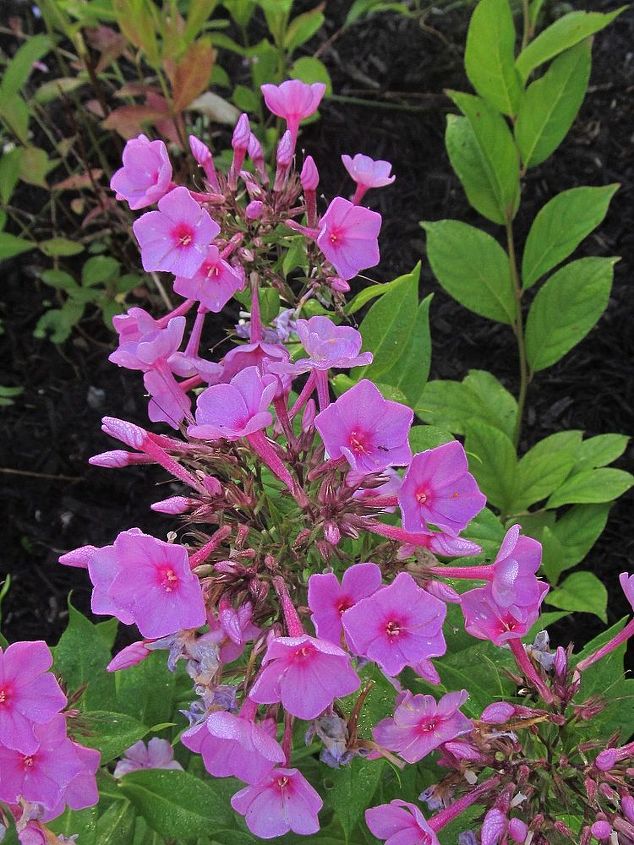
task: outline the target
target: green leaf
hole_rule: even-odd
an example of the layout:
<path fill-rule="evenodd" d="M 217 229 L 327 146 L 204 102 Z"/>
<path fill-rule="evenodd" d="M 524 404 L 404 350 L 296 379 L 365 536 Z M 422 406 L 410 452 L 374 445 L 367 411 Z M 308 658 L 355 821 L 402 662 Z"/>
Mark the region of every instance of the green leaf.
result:
<path fill-rule="evenodd" d="M 634 484 L 634 476 L 622 470 L 610 468 L 600 468 L 583 470 L 569 477 L 550 497 L 546 505 L 547 508 L 555 508 L 565 504 L 589 504 L 613 501 L 631 488 Z"/>
<path fill-rule="evenodd" d="M 89 287 L 101 284 L 115 278 L 119 274 L 120 266 L 119 262 L 113 258 L 105 255 L 97 255 L 88 259 L 84 264 L 82 268 L 82 285 Z"/>
<path fill-rule="evenodd" d="M 515 44 L 516 34 L 511 9 L 507 0 L 480 0 L 471 18 L 467 36 L 465 56 L 465 67 L 468 78 L 479 95 L 486 100 L 499 111 L 513 117 L 517 112 L 521 95 L 521 86 L 519 76 L 515 66 Z"/>
<path fill-rule="evenodd" d="M 429 322 L 429 310 L 434 294 L 430 294 L 419 304 L 413 329 L 398 358 L 391 369 L 381 374 L 381 382 L 401 391 L 410 407 L 416 407 L 421 397 L 428 378 L 431 362 L 431 340 Z"/>
<path fill-rule="evenodd" d="M 410 429 L 409 438 L 410 446 L 413 453 L 417 453 L 431 449 L 448 442 L 454 439 L 451 433 L 441 428 L 431 425 L 415 425 Z"/>
<path fill-rule="evenodd" d="M 146 725 L 153 725 L 170 721 L 175 708 L 175 693 L 176 681 L 182 671 L 179 664 L 178 672 L 170 672 L 167 667 L 164 654 L 155 651 L 141 663 L 125 670 L 114 673 L 116 692 L 116 710 L 129 715 Z"/>
<path fill-rule="evenodd" d="M 619 260 L 615 258 L 589 257 L 574 261 L 562 267 L 549 278 L 538 292 L 531 306 L 526 323 L 526 348 L 528 363 L 532 371 L 539 371 L 554 364 L 583 339 L 597 322 L 607 306 L 612 284 L 614 264 Z"/>
<path fill-rule="evenodd" d="M 479 544 L 483 550 L 483 558 L 492 559 L 496 556 L 504 536 L 505 530 L 500 520 L 490 509 L 486 507 L 470 521 L 467 527 L 464 531 L 464 536 L 468 539 Z M 469 558 L 469 562 L 473 562 L 474 558 Z"/>
<path fill-rule="evenodd" d="M 611 13 L 606 14 L 591 12 L 575 11 L 565 15 L 539 34 L 520 54 L 516 62 L 517 69 L 524 81 L 534 69 L 604 28 L 628 7 L 624 6 Z"/>
<path fill-rule="evenodd" d="M 38 88 L 34 95 L 33 99 L 41 105 L 45 105 L 66 94 L 69 94 L 83 86 L 89 81 L 85 78 L 77 77 L 59 77 L 44 83 Z"/>
<path fill-rule="evenodd" d="M 293 64 L 289 72 L 289 76 L 294 79 L 299 79 L 308 84 L 319 82 L 326 84 L 325 96 L 332 94 L 332 82 L 328 71 L 325 65 L 319 59 L 309 56 L 305 56 L 296 60 Z"/>
<path fill-rule="evenodd" d="M 451 91 L 447 91 L 449 95 L 465 116 L 472 131 L 471 138 L 462 131 L 461 147 L 447 145 L 452 165 L 465 189 L 468 199 L 475 208 L 494 222 L 503 223 L 513 218 L 519 203 L 519 156 L 510 130 L 504 118 L 493 107 L 477 96 Z M 494 216 L 483 211 L 481 199 L 483 186 L 486 190 L 487 197 L 486 208 L 493 199 Z"/>
<path fill-rule="evenodd" d="M 443 288 L 460 303 L 477 314 L 502 323 L 513 324 L 515 317 L 516 305 L 510 271 L 508 255 L 496 240 L 484 231 L 456 220 L 443 220 L 421 223 L 427 234 L 427 255 L 433 271 Z"/>
<path fill-rule="evenodd" d="M 557 57 L 545 74 L 529 86 L 522 99 L 514 132 L 525 167 L 534 167 L 548 158 L 562 142 L 572 125 L 582 103 L 587 89 L 591 70 L 591 45 L 589 40 L 581 43 Z"/>
<path fill-rule="evenodd" d="M 8 204 L 19 179 L 23 148 L 17 147 L 1 155 L 0 160 L 0 198 L 4 204 Z"/>
<path fill-rule="evenodd" d="M 373 363 L 362 369 L 359 378 L 366 377 L 375 380 L 383 373 L 391 370 L 400 357 L 403 349 L 416 324 L 418 303 L 418 286 L 420 274 L 420 262 L 411 273 L 399 277 L 391 290 L 373 304 L 360 325 L 360 331 L 363 338 L 363 350 L 373 352 Z"/>
<path fill-rule="evenodd" d="M 36 243 L 27 240 L 13 235 L 6 232 L 0 232 L 0 260 L 11 258 L 20 254 L 31 250 L 37 247 Z"/>
<path fill-rule="evenodd" d="M 349 316 L 355 313 L 375 298 L 382 296 L 401 284 L 402 276 L 390 282 L 373 284 L 364 288 L 357 294 L 353 298 L 344 308 L 345 313 Z"/>
<path fill-rule="evenodd" d="M 49 337 L 53 343 L 62 344 L 70 335 L 73 328 L 80 320 L 84 311 L 84 304 L 69 299 L 61 309 L 52 309 L 44 313 L 39 319 L 33 332 L 33 336 L 39 339 Z"/>
<path fill-rule="evenodd" d="M 370 761 L 355 757 L 350 764 L 330 773 L 328 778 L 334 782 L 334 786 L 329 793 L 329 803 L 343 829 L 347 842 L 355 842 L 351 837 L 359 823 L 363 820 L 364 812 L 372 803 L 372 799 L 381 778 L 384 761 Z"/>
<path fill-rule="evenodd" d="M 507 434 L 482 421 L 472 420 L 466 424 L 465 448 L 470 457 L 469 466 L 480 487 L 490 502 L 504 512 L 508 512 L 514 497 L 517 467 L 517 459 L 514 446 Z"/>
<path fill-rule="evenodd" d="M 605 218 L 611 200 L 619 186 L 616 183 L 602 187 L 584 187 L 574 188 L 560 193 L 543 206 L 534 219 L 525 244 L 522 263 L 522 276 L 524 288 L 529 288 L 540 278 L 572 254 L 582 240 L 594 230 Z"/>
<path fill-rule="evenodd" d="M 13 815 L 9 809 L 4 803 L 0 802 L 0 810 L 1 811 L 0 819 L 4 818 L 8 824 L 7 829 L 3 831 L 4 835 L 2 841 L 3 845 L 20 845 L 20 840 L 17 833 L 14 820 Z"/>
<path fill-rule="evenodd" d="M 42 272 L 40 276 L 43 282 L 51 287 L 68 292 L 77 288 L 77 284 L 73 277 L 67 272 L 61 270 L 49 269 Z"/>
<path fill-rule="evenodd" d="M 284 42 L 284 48 L 290 55 L 299 47 L 312 38 L 324 23 L 325 18 L 320 8 L 318 7 L 297 16 L 291 21 L 286 31 Z"/>
<path fill-rule="evenodd" d="M 40 34 L 30 36 L 17 51 L 5 69 L 0 86 L 0 102 L 4 102 L 16 95 L 27 81 L 33 69 L 33 64 L 43 57 L 53 46 L 50 38 L 46 35 Z"/>
<path fill-rule="evenodd" d="M 576 505 L 568 509 L 566 513 L 549 528 L 545 529 L 542 539 L 543 551 L 542 566 L 550 583 L 555 585 L 561 572 L 573 567 L 583 560 L 605 528 L 610 508 L 608 503 Z"/>
<path fill-rule="evenodd" d="M 20 179 L 25 183 L 46 189 L 48 189 L 46 178 L 47 173 L 56 166 L 55 162 L 50 161 L 45 150 L 30 145 L 23 148 L 20 163 Z"/>
<path fill-rule="evenodd" d="M 68 624 L 57 645 L 53 648 L 55 672 L 60 675 L 71 692 L 86 686 L 86 690 L 80 701 L 80 706 L 86 710 L 109 707 L 115 702 L 114 676 L 104 670 L 110 659 L 110 652 L 97 627 L 72 606 L 69 601 L 69 613 Z"/>
<path fill-rule="evenodd" d="M 39 249 L 46 255 L 50 257 L 66 256 L 70 256 L 78 254 L 84 251 L 84 246 L 81 244 L 62 237 L 55 237 L 39 243 Z"/>
<path fill-rule="evenodd" d="M 96 837 L 98 810 L 96 806 L 77 811 L 67 808 L 62 815 L 47 823 L 47 827 L 59 836 L 61 835 L 69 837 L 76 835 L 83 845 L 101 845 L 101 843 L 96 843 Z"/>
<path fill-rule="evenodd" d="M 474 419 L 481 420 L 503 431 L 511 438 L 514 431 L 517 412 L 517 401 L 490 372 L 479 370 L 471 370 L 462 383 L 448 380 L 435 380 L 427 383 L 421 400 L 416 408 L 416 412 L 423 420 L 448 430 L 455 434 L 465 434 L 468 422 Z"/>
<path fill-rule="evenodd" d="M 253 90 L 243 85 L 237 85 L 233 90 L 231 98 L 232 101 L 237 108 L 245 112 L 257 112 L 259 107 L 259 98 Z"/>
<path fill-rule="evenodd" d="M 520 460 L 517 469 L 517 482 L 511 510 L 516 512 L 528 509 L 532 505 L 546 498 L 564 482 L 575 464 L 581 439 L 580 432 L 568 431 L 553 434 L 534 445 Z"/>
<path fill-rule="evenodd" d="M 114 801 L 107 809 L 97 822 L 97 828 L 96 841 L 97 845 L 129 845 L 132 840 L 136 816 L 133 806 L 127 801 Z"/>
<path fill-rule="evenodd" d="M 101 751 L 101 765 L 104 765 L 118 756 L 148 733 L 149 728 L 132 717 L 125 714 L 105 711 L 89 711 L 83 717 L 82 722 L 87 725 L 87 732 L 79 738 L 82 744 Z"/>
<path fill-rule="evenodd" d="M 224 827 L 230 828 L 234 826 L 233 812 L 229 804 L 222 799 L 211 785 L 184 771 L 172 770 L 142 770 L 127 774 L 121 779 L 120 788 L 151 827 L 162 836 L 180 841 L 188 841 L 197 836 L 204 837 L 214 830 Z"/>
<path fill-rule="evenodd" d="M 547 594 L 545 600 L 547 604 L 567 611 L 592 613 L 598 616 L 602 621 L 607 622 L 607 602 L 608 596 L 606 588 L 596 576 L 589 572 L 576 572 L 567 577 L 561 585 Z"/>
<path fill-rule="evenodd" d="M 627 435 L 617 434 L 603 434 L 584 440 L 580 447 L 577 456 L 576 469 L 603 467 L 618 459 L 626 449 L 630 439 Z"/>
<path fill-rule="evenodd" d="M 514 694 L 514 686 L 501 670 L 504 665 L 508 667 L 512 665 L 510 653 L 497 649 L 490 643 L 478 642 L 470 647 L 445 656 L 435 664 L 446 691 L 455 691 L 465 687 L 469 693 L 469 698 L 462 709 L 470 717 L 479 718 L 483 708 L 498 698 Z"/>

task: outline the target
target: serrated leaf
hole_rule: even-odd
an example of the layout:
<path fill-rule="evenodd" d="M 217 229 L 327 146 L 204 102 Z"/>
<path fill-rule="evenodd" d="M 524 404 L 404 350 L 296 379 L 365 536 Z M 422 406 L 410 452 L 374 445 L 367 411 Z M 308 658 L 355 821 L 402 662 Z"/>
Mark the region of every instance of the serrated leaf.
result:
<path fill-rule="evenodd" d="M 607 622 L 607 603 L 608 595 L 605 586 L 595 575 L 589 572 L 576 572 L 567 577 L 561 585 L 547 594 L 545 600 L 547 604 L 567 611 L 592 613 L 598 616 L 602 621 Z"/>
<path fill-rule="evenodd" d="M 574 188 L 560 193 L 543 206 L 535 217 L 527 238 L 524 250 L 522 264 L 522 278 L 524 288 L 529 288 L 540 278 L 568 257 L 587 235 L 591 233 L 605 218 L 611 199 L 618 188 L 618 184 L 613 184 L 603 187 L 584 187 Z"/>
<path fill-rule="evenodd" d="M 509 511 L 515 492 L 517 465 L 517 458 L 514 446 L 507 434 L 482 421 L 473 420 L 466 425 L 465 449 L 469 455 L 469 467 L 489 502 L 505 513 Z"/>
<path fill-rule="evenodd" d="M 449 95 L 467 119 L 473 133 L 467 144 L 468 148 L 456 157 L 461 160 L 454 163 L 457 149 L 452 152 L 448 149 L 452 163 L 464 187 L 470 202 L 482 213 L 479 203 L 472 202 L 472 197 L 486 184 L 489 195 L 493 197 L 496 213 L 494 218 L 486 215 L 495 222 L 504 223 L 515 215 L 519 202 L 519 156 L 510 129 L 501 114 L 479 97 L 449 90 Z"/>
<path fill-rule="evenodd" d="M 507 0 L 480 0 L 471 18 L 467 36 L 465 55 L 465 67 L 468 78 L 479 95 L 504 114 L 514 116 L 517 112 L 521 95 L 521 87 L 519 75 L 515 67 L 515 45 L 516 33 L 510 6 Z"/>
<path fill-rule="evenodd" d="M 522 99 L 514 131 L 523 162 L 526 167 L 534 167 L 548 158 L 562 142 L 573 123 L 585 96 L 591 72 L 591 44 L 586 40 L 557 57 L 544 75 L 529 86 Z"/>
<path fill-rule="evenodd" d="M 634 485 L 634 476 L 622 470 L 610 468 L 593 469 L 583 470 L 569 477 L 549 498 L 546 507 L 551 508 L 559 507 L 565 504 L 588 504 L 610 502 L 622 495 Z"/>
<path fill-rule="evenodd" d="M 527 79 L 530 74 L 534 69 L 604 28 L 628 7 L 623 7 L 607 14 L 592 12 L 575 11 L 565 15 L 544 30 L 522 50 L 516 62 L 517 69 L 523 79 Z"/>
<path fill-rule="evenodd" d="M 547 280 L 537 294 L 531 306 L 526 323 L 526 354 L 531 370 L 538 371 L 553 365 L 582 340 L 599 319 L 607 306 L 612 285 L 614 265 L 618 259 L 612 258 L 589 257 L 574 261 L 561 268 Z"/>
<path fill-rule="evenodd" d="M 471 311 L 487 318 L 511 325 L 515 319 L 516 307 L 508 255 L 496 240 L 484 231 L 456 220 L 443 220 L 421 223 L 427 234 L 427 254 L 433 271 L 443 288 L 453 297 Z"/>

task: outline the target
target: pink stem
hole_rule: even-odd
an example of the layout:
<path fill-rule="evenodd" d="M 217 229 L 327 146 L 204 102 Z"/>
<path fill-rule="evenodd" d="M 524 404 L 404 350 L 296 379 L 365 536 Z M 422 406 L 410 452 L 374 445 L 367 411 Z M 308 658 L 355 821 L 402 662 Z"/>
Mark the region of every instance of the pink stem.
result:
<path fill-rule="evenodd" d="M 197 479 L 168 454 L 165 450 L 150 438 L 146 438 L 141 448 L 143 452 L 149 456 L 160 465 L 175 477 L 194 489 L 200 492 L 205 493 L 204 489 Z"/>
<path fill-rule="evenodd" d="M 257 274 L 251 273 L 251 303 L 250 326 L 250 340 L 251 344 L 262 342 L 263 334 L 263 329 L 262 325 L 259 298 L 259 287 Z"/>
<path fill-rule="evenodd" d="M 359 184 L 358 184 L 354 194 L 351 198 L 351 201 L 354 205 L 358 205 L 366 193 L 369 187 Z"/>
<path fill-rule="evenodd" d="M 284 616 L 288 634 L 291 637 L 301 637 L 305 632 L 302 623 L 289 595 L 287 586 L 284 580 L 281 576 L 275 576 L 272 581 L 275 590 L 279 598 Z"/>
<path fill-rule="evenodd" d="M 244 700 L 241 708 L 239 712 L 240 718 L 253 722 L 257 712 L 258 704 L 251 699 L 247 696 Z"/>
<path fill-rule="evenodd" d="M 385 507 L 392 507 L 398 505 L 398 496 L 382 496 L 372 497 L 368 496 L 364 498 L 364 504 L 370 507 L 384 508 Z"/>
<path fill-rule="evenodd" d="M 297 440 L 293 431 L 291 422 L 289 418 L 285 398 L 281 396 L 274 398 L 273 404 L 283 431 L 287 438 L 289 444 L 293 450 L 297 450 Z"/>
<path fill-rule="evenodd" d="M 205 193 L 201 193 L 189 190 L 189 192 L 193 199 L 201 203 L 208 203 L 218 205 L 224 203 L 225 199 L 221 194 Z"/>
<path fill-rule="evenodd" d="M 500 782 L 501 778 L 497 775 L 490 778 L 479 786 L 428 820 L 429 826 L 436 832 L 443 828 L 466 809 L 476 803 L 484 795 L 488 792 L 496 788 Z"/>
<path fill-rule="evenodd" d="M 206 544 L 189 556 L 189 562 L 192 569 L 204 562 L 221 544 L 232 532 L 231 526 L 224 526 L 215 531 L 214 533 Z"/>
<path fill-rule="evenodd" d="M 291 421 L 306 403 L 313 392 L 315 385 L 315 378 L 314 371 L 311 371 L 306 382 L 293 406 L 289 412 L 289 418 Z"/>
<path fill-rule="evenodd" d="M 490 580 L 493 574 L 493 565 L 484 565 L 482 566 L 472 566 L 460 567 L 444 566 L 430 567 L 427 571 L 432 574 L 442 577 L 460 579 Z"/>
<path fill-rule="evenodd" d="M 282 744 L 282 748 L 286 762 L 286 766 L 290 766 L 292 757 L 293 735 L 293 725 L 294 719 L 292 715 L 288 713 L 285 714 L 284 732 Z"/>
<path fill-rule="evenodd" d="M 309 472 L 308 477 L 310 481 L 316 480 L 330 470 L 346 464 L 347 463 L 344 457 L 330 459 L 321 464 Z"/>
<path fill-rule="evenodd" d="M 261 430 L 248 435 L 246 438 L 253 450 L 276 476 L 287 486 L 300 506 L 305 507 L 309 504 L 308 500 L 303 490 L 299 487 L 287 468 L 275 451 L 271 444 Z"/>
<path fill-rule="evenodd" d="M 172 311 L 165 315 L 157 321 L 162 329 L 168 324 L 169 320 L 175 317 L 184 315 L 188 313 L 194 305 L 196 300 L 192 299 L 187 299 Z"/>
<path fill-rule="evenodd" d="M 553 703 L 554 698 L 550 690 L 544 683 L 529 658 L 521 641 L 517 638 L 509 641 L 509 644 L 518 666 L 532 685 L 538 690 L 541 696 L 546 703 Z"/>
<path fill-rule="evenodd" d="M 316 190 L 304 190 L 304 198 L 306 210 L 307 227 L 313 228 L 317 227 L 318 221 L 316 195 Z"/>
<path fill-rule="evenodd" d="M 314 370 L 320 411 L 322 411 L 329 406 L 330 402 L 328 375 L 326 371 L 318 370 Z"/>
<path fill-rule="evenodd" d="M 577 664 L 576 668 L 580 673 L 610 653 L 634 635 L 634 617 L 615 637 L 595 652 Z"/>
<path fill-rule="evenodd" d="M 433 535 L 421 532 L 417 533 L 409 532 L 400 527 L 388 525 L 372 520 L 365 520 L 358 526 L 379 535 L 400 542 L 410 544 L 416 546 L 428 547 Z"/>
<path fill-rule="evenodd" d="M 191 356 L 195 357 L 198 355 L 201 338 L 205 320 L 208 310 L 206 307 L 201 304 L 199 306 L 192 330 L 184 354 L 187 356 Z"/>
<path fill-rule="evenodd" d="M 203 380 L 200 375 L 196 375 L 179 383 L 180 389 L 186 392 L 202 384 Z"/>

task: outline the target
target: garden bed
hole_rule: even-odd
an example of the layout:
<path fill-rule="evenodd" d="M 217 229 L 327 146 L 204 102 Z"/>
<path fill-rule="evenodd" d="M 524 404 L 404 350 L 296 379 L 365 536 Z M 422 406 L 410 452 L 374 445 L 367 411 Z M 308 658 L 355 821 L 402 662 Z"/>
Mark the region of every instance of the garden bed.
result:
<path fill-rule="evenodd" d="M 163 472 L 131 469 L 116 471 L 87 468 L 86 458 L 111 446 L 100 430 L 100 418 L 105 414 L 147 423 L 145 401 L 138 388 L 138 377 L 106 362 L 110 337 L 98 319 L 82 323 L 81 332 L 60 348 L 32 337 L 47 290 L 28 274 L 29 256 L 4 267 L 2 361 L 1 384 L 25 386 L 13 406 L 2 409 L 4 454 L 0 482 L 6 507 L 3 570 L 12 574 L 13 586 L 3 605 L 3 626 L 8 639 L 44 638 L 54 642 L 63 627 L 68 589 L 74 589 L 73 602 L 83 610 L 88 607 L 89 589 L 85 575 L 56 565 L 58 554 L 83 543 L 106 544 L 121 530 L 135 525 L 161 536 L 172 524 L 148 510 L 157 495 L 151 483 L 165 484 Z M 371 277 L 385 281 L 409 270 L 423 256 L 423 290 L 437 293 L 432 304 L 433 378 L 460 378 L 471 368 L 489 368 L 511 389 L 515 389 L 515 347 L 510 329 L 492 324 L 464 310 L 439 289 L 424 259 L 425 239 L 418 221 L 452 217 L 482 225 L 469 208 L 447 159 L 443 141 L 445 114 L 452 108 L 441 89 L 463 86 L 461 55 L 468 15 L 464 8 L 429 15 L 424 23 L 387 13 L 363 21 L 337 36 L 346 3 L 329 3 L 321 56 L 331 73 L 337 97 L 323 104 L 321 121 L 306 128 L 300 142 L 320 162 L 323 192 L 329 195 L 350 190 L 339 154 L 362 152 L 392 161 L 397 178 L 395 186 L 370 196 L 371 205 L 384 215 L 381 266 Z M 559 364 L 540 375 L 529 395 L 529 412 L 521 447 L 563 428 L 581 428 L 589 434 L 632 431 L 634 400 L 630 290 L 634 256 L 634 163 L 631 152 L 634 117 L 634 13 L 630 9 L 596 39 L 590 92 L 572 132 L 548 163 L 530 172 L 518 230 L 521 238 L 538 208 L 556 192 L 580 184 L 622 183 L 603 227 L 587 241 L 585 254 L 622 255 L 608 311 L 586 340 Z M 630 493 L 614 504 L 608 525 L 584 565 L 604 581 L 610 593 L 610 622 L 627 610 L 617 582 L 618 573 L 631 567 L 634 556 L 634 496 Z M 577 614 L 572 621 L 558 623 L 558 639 L 586 642 L 602 628 L 594 616 Z M 618 465 L 631 469 L 632 448 Z"/>

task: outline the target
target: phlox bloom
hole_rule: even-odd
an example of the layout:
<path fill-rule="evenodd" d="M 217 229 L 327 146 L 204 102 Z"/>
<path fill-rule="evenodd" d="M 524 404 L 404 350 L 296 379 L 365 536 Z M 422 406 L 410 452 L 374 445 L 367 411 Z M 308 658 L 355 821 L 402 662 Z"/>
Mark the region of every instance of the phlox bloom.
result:
<path fill-rule="evenodd" d="M 403 519 L 403 527 L 410 532 L 426 531 L 430 523 L 451 534 L 458 534 L 478 512 L 482 511 L 487 499 L 480 491 L 474 477 L 468 471 L 466 454 L 462 445 L 456 440 L 414 455 L 405 475 L 398 496 Z"/>
<path fill-rule="evenodd" d="M 493 571 L 491 590 L 494 601 L 501 607 L 509 607 L 513 605 L 521 607 L 533 607 L 541 602 L 544 583 L 537 579 L 536 574 L 541 564 L 542 549 L 540 543 L 532 538 L 520 535 L 520 525 L 514 525 L 507 532 L 492 567 Z"/>
<path fill-rule="evenodd" d="M 285 763 L 284 752 L 274 736 L 274 723 L 267 724 L 258 724 L 247 719 L 225 712 L 216 712 L 211 714 L 203 724 L 195 726 L 184 733 L 181 739 L 184 745 L 192 751 L 201 754 L 206 770 L 215 777 L 235 777 L 249 784 L 259 783 L 276 765 Z"/>
<path fill-rule="evenodd" d="M 313 369 L 326 371 L 331 368 L 349 368 L 366 365 L 372 362 L 372 353 L 361 353 L 362 339 L 360 332 L 349 326 L 338 326 L 326 316 L 314 316 L 307 320 L 296 320 L 296 332 L 309 357 L 300 359 L 287 370 L 299 374 Z"/>
<path fill-rule="evenodd" d="M 210 386 L 199 395 L 195 414 L 196 424 L 188 428 L 189 436 L 211 440 L 223 439 L 234 441 L 267 427 L 272 423 L 272 414 L 267 410 L 272 401 L 278 385 L 278 377 L 271 375 L 262 375 L 257 367 L 252 366 L 243 370 L 233 377 L 229 384 L 219 384 Z"/>
<path fill-rule="evenodd" d="M 126 750 L 124 756 L 117 764 L 114 771 L 114 777 L 119 778 L 131 772 L 148 769 L 182 770 L 182 766 L 174 758 L 174 749 L 168 741 L 154 736 L 147 745 L 141 740 L 136 743 Z"/>
<path fill-rule="evenodd" d="M 201 266 L 192 278 L 177 276 L 174 281 L 174 291 L 179 294 L 189 299 L 195 299 L 211 312 L 219 313 L 235 293 L 243 288 L 245 283 L 244 273 L 221 258 L 218 248 L 212 244 L 207 249 L 206 255 Z"/>
<path fill-rule="evenodd" d="M 144 270 L 171 272 L 179 276 L 191 278 L 197 273 L 206 258 L 208 246 L 220 231 L 218 224 L 210 217 L 209 213 L 196 202 L 185 187 L 177 187 L 164 196 L 158 203 L 158 210 L 145 213 L 133 223 L 133 230 L 141 249 L 141 257 Z"/>
<path fill-rule="evenodd" d="M 368 809 L 365 813 L 365 819 L 368 827 L 374 836 L 385 841 L 385 845 L 440 845 L 435 833 L 416 806 L 408 802 L 398 799 L 393 799 L 390 803 Z"/>
<path fill-rule="evenodd" d="M 633 610 L 634 610 L 634 576 L 625 572 L 620 574 L 619 581 L 622 589 Z"/>
<path fill-rule="evenodd" d="M 122 155 L 123 167 L 116 171 L 112 177 L 110 184 L 111 189 L 115 191 L 117 200 L 126 200 L 133 211 L 152 205 L 163 197 L 169 189 L 172 176 L 172 168 L 166 146 L 162 140 L 150 141 L 143 133 L 137 137 L 127 141 Z"/>
<path fill-rule="evenodd" d="M 360 186 L 367 189 L 371 188 L 384 187 L 394 182 L 395 176 L 391 175 L 391 163 L 383 160 L 374 160 L 368 156 L 359 153 L 352 158 L 348 155 L 342 155 L 341 158 L 344 166 L 353 180 Z"/>
<path fill-rule="evenodd" d="M 443 602 L 421 589 L 408 573 L 400 572 L 390 585 L 382 588 L 344 612 L 342 619 L 346 640 L 353 652 L 376 662 L 387 675 L 395 676 L 406 666 L 416 667 L 419 662 L 433 656 L 441 656 L 446 650 L 442 627 L 446 614 L 446 608 Z"/>
<path fill-rule="evenodd" d="M 319 829 L 318 815 L 323 805 L 320 796 L 297 769 L 278 768 L 273 770 L 258 784 L 248 786 L 235 794 L 231 801 L 233 809 L 245 817 L 246 824 L 251 832 L 262 839 L 269 839 L 285 835 L 291 831 L 301 835 L 315 834 Z"/>
<path fill-rule="evenodd" d="M 324 83 L 307 84 L 299 80 L 287 80 L 278 86 L 271 84 L 265 84 L 261 86 L 267 108 L 275 115 L 285 120 L 293 138 L 296 138 L 299 125 L 301 121 L 315 113 L 327 88 Z"/>
<path fill-rule="evenodd" d="M 349 655 L 333 643 L 304 634 L 296 637 L 274 637 L 270 642 L 262 663 L 263 667 L 250 692 L 250 699 L 261 704 L 270 704 L 280 702 L 287 712 L 301 719 L 310 720 L 320 715 L 336 698 L 345 696 L 355 691 L 361 682 L 352 668 Z"/>
<path fill-rule="evenodd" d="M 326 258 L 335 268 L 338 274 L 346 281 L 353 278 L 363 269 L 375 266 L 380 260 L 378 237 L 381 226 L 381 215 L 369 209 L 356 205 L 341 197 L 335 197 L 319 222 L 319 234 L 317 238 L 317 244 Z"/>
<path fill-rule="evenodd" d="M 543 582 L 536 604 L 530 607 L 519 607 L 515 605 L 503 607 L 496 602 L 493 596 L 491 585 L 462 593 L 461 606 L 465 621 L 465 628 L 472 636 L 485 640 L 489 640 L 497 645 L 525 636 L 538 618 L 540 605 L 549 587 Z"/>
<path fill-rule="evenodd" d="M 408 438 L 414 412 L 404 404 L 384 399 L 377 387 L 369 380 L 363 379 L 317 415 L 315 419 L 315 426 L 323 439 L 328 455 L 332 458 L 344 457 L 354 471 L 368 473 L 379 472 L 392 465 L 407 465 L 412 458 Z"/>
<path fill-rule="evenodd" d="M 50 650 L 44 641 L 13 643 L 4 650 L 0 647 L 0 745 L 24 754 L 31 754 L 37 749 L 39 742 L 36 732 L 37 726 L 49 722 L 65 707 L 67 700 L 53 674 L 49 671 L 53 662 Z"/>
<path fill-rule="evenodd" d="M 119 346 L 109 357 L 109 361 L 127 369 L 137 369 L 145 372 L 160 363 L 165 361 L 178 350 L 182 342 L 186 324 L 185 316 L 173 317 L 164 328 L 145 326 L 143 322 L 138 323 L 138 330 L 132 338 L 129 333 L 121 334 Z M 147 327 L 147 332 L 141 329 Z"/>
<path fill-rule="evenodd" d="M 343 631 L 341 618 L 343 613 L 361 599 L 373 594 L 381 585 L 382 577 L 380 568 L 375 563 L 368 562 L 351 565 L 344 573 L 340 584 L 334 573 L 316 574 L 311 575 L 308 581 L 308 603 L 312 613 L 311 617 L 318 637 L 340 644 Z"/>
<path fill-rule="evenodd" d="M 459 692 L 446 694 L 437 702 L 432 695 L 413 694 L 407 691 L 395 710 L 393 717 L 385 719 L 378 723 L 373 731 L 375 740 L 384 747 L 397 753 L 408 763 L 416 763 L 442 744 L 471 731 L 473 727 L 471 721 L 462 714 L 459 709 L 468 697 L 467 691 L 463 690 Z"/>
<path fill-rule="evenodd" d="M 66 807 L 77 811 L 97 804 L 99 800 L 99 794 L 96 779 L 96 773 L 99 768 L 101 756 L 100 752 L 71 741 L 80 763 L 82 767 L 78 774 L 64 787 L 58 803 L 42 815 L 42 821 L 52 820 L 60 815 Z"/>

